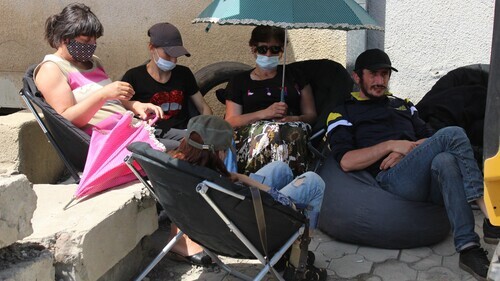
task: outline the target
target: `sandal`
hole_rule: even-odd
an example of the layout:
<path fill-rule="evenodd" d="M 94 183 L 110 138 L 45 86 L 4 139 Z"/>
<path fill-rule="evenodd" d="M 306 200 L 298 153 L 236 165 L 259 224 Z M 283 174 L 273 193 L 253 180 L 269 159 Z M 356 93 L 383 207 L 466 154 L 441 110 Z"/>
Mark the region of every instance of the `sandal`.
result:
<path fill-rule="evenodd" d="M 213 262 L 210 256 L 209 256 L 203 251 L 200 252 L 190 256 L 184 256 L 174 252 L 168 252 L 167 255 L 168 258 L 175 261 L 182 262 L 198 266 L 209 267 Z"/>

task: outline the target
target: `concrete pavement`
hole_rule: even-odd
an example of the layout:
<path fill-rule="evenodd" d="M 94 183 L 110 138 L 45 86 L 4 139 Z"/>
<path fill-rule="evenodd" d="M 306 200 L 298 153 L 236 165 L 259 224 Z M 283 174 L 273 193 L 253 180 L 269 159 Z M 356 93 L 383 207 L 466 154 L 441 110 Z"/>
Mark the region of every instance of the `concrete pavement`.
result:
<path fill-rule="evenodd" d="M 472 281 L 476 279 L 458 267 L 459 256 L 455 251 L 451 234 L 443 241 L 435 245 L 413 249 L 395 250 L 380 249 L 344 243 L 335 240 L 317 230 L 309 248 L 314 251 L 316 256 L 315 266 L 326 268 L 328 272 L 328 280 L 399 281 L 415 280 L 422 281 Z M 216 268 L 203 268 L 172 261 L 165 257 L 146 278 L 150 281 L 175 280 L 186 281 L 190 280 L 225 281 L 239 280 Z M 260 270 L 257 262 L 253 261 L 224 258 L 224 261 L 238 270 L 250 275 L 255 274 Z M 157 249 L 163 247 L 168 236 L 168 228 L 162 227 L 152 238 L 152 242 L 157 243 Z M 483 216 L 480 211 L 475 210 L 476 226 L 477 233 L 482 237 L 482 224 Z M 482 240 L 483 247 L 489 252 L 490 260 L 495 250 L 496 245 L 485 244 Z M 267 280 L 274 280 L 269 274 Z"/>

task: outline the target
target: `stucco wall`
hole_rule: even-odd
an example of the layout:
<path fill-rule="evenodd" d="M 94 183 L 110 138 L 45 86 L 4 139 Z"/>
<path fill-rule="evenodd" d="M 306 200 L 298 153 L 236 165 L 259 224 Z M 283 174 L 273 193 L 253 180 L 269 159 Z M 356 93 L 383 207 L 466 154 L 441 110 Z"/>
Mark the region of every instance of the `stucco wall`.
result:
<path fill-rule="evenodd" d="M 333 59 L 345 65 L 350 70 L 357 55 L 366 48 L 380 47 L 386 50 L 400 72 L 396 73 L 391 80 L 391 90 L 399 95 L 412 98 L 416 102 L 429 90 L 436 80 L 449 71 L 459 66 L 476 63 L 489 63 L 494 5 L 492 0 L 461 1 L 457 0 L 432 1 L 386 0 L 358 0 L 381 25 L 385 25 L 386 33 L 375 31 L 354 31 L 350 32 L 323 30 L 291 30 L 288 61 L 322 58 Z M 97 14 L 104 26 L 104 36 L 99 39 L 96 54 L 103 59 L 106 69 L 113 79 L 119 79 L 126 69 L 142 63 L 148 58 L 146 47 L 148 40 L 146 31 L 154 23 L 164 21 L 172 22 L 181 30 L 185 45 L 193 55 L 189 58 L 181 57 L 179 63 L 189 66 L 195 72 L 204 66 L 219 61 L 238 61 L 253 65 L 253 60 L 247 44 L 252 27 L 240 26 L 223 26 L 213 25 L 209 33 L 205 32 L 206 24 L 191 24 L 191 20 L 212 0 L 153 0 L 140 2 L 134 1 L 103 1 L 92 0 L 84 2 Z M 17 96 L 22 76 L 27 66 L 41 60 L 45 54 L 53 52 L 43 38 L 45 19 L 73 1 L 61 0 L 34 1 L 24 0 L 0 0 L 0 82 L 0 107 L 20 107 L 22 103 Z"/>
<path fill-rule="evenodd" d="M 454 68 L 470 64 L 483 63 L 489 64 L 493 25 L 494 0 L 480 0 L 470 1 L 454 0 L 432 1 L 386 0 L 385 37 L 385 48 L 398 72 L 393 74 L 391 81 L 391 91 L 401 96 L 408 97 L 417 103 L 439 78 Z"/>
<path fill-rule="evenodd" d="M 148 59 L 147 46 L 148 38 L 146 33 L 148 28 L 155 23 L 167 21 L 176 25 L 182 33 L 185 47 L 193 54 L 190 58 L 185 57 L 179 58 L 179 63 L 189 66 L 195 72 L 204 66 L 219 61 L 239 61 L 253 65 L 253 58 L 248 47 L 248 40 L 252 27 L 244 26 L 223 26 L 213 25 L 209 33 L 205 32 L 206 24 L 192 24 L 191 20 L 196 17 L 212 0 L 192 0 L 104 1 L 90 0 L 85 2 L 100 19 L 104 27 L 104 36 L 99 39 L 96 54 L 103 60 L 105 68 L 113 79 L 119 79 L 127 69 L 142 63 Z M 21 85 L 22 74 L 29 65 L 39 62 L 45 54 L 53 52 L 43 38 L 45 20 L 51 15 L 60 12 L 64 6 L 75 1 L 59 0 L 36 1 L 28 0 L 0 0 L 0 59 L 0 107 L 20 107 L 22 104 L 17 95 Z M 313 58 L 331 58 L 345 64 L 346 42 L 344 31 L 312 31 L 318 35 L 313 37 L 309 31 L 290 31 L 289 61 Z"/>

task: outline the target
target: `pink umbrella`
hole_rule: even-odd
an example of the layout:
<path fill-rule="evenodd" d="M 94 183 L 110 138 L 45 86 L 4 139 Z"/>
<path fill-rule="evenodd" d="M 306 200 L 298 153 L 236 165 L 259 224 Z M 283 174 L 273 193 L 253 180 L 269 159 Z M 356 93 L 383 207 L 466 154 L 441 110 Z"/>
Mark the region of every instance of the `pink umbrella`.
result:
<path fill-rule="evenodd" d="M 165 151 L 165 146 L 155 138 L 153 132 L 153 128 L 144 121 L 133 123 L 133 112 L 127 111 L 120 119 L 115 116 L 108 117 L 118 121 L 115 126 L 108 130 L 104 130 L 94 129 L 91 138 L 85 166 L 80 182 L 74 196 L 64 209 L 72 202 L 76 199 L 89 195 L 135 180 L 136 177 L 127 166 L 124 161 L 125 157 L 131 154 L 127 149 L 128 144 L 135 142 L 145 142 L 150 144 L 153 148 L 161 151 Z M 142 172 L 140 166 L 135 167 Z"/>

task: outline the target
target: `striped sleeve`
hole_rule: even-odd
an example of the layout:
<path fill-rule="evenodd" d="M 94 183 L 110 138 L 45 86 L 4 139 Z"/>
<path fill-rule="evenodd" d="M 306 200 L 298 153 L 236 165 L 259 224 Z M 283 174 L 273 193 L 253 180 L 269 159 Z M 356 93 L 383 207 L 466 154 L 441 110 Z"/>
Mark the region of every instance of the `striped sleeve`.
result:
<path fill-rule="evenodd" d="M 341 160 L 345 153 L 351 150 L 355 149 L 353 138 L 352 130 L 353 124 L 349 122 L 343 113 L 343 108 L 338 106 L 334 111 L 330 113 L 327 119 L 327 137 L 331 152 L 332 156 L 340 163 Z"/>

